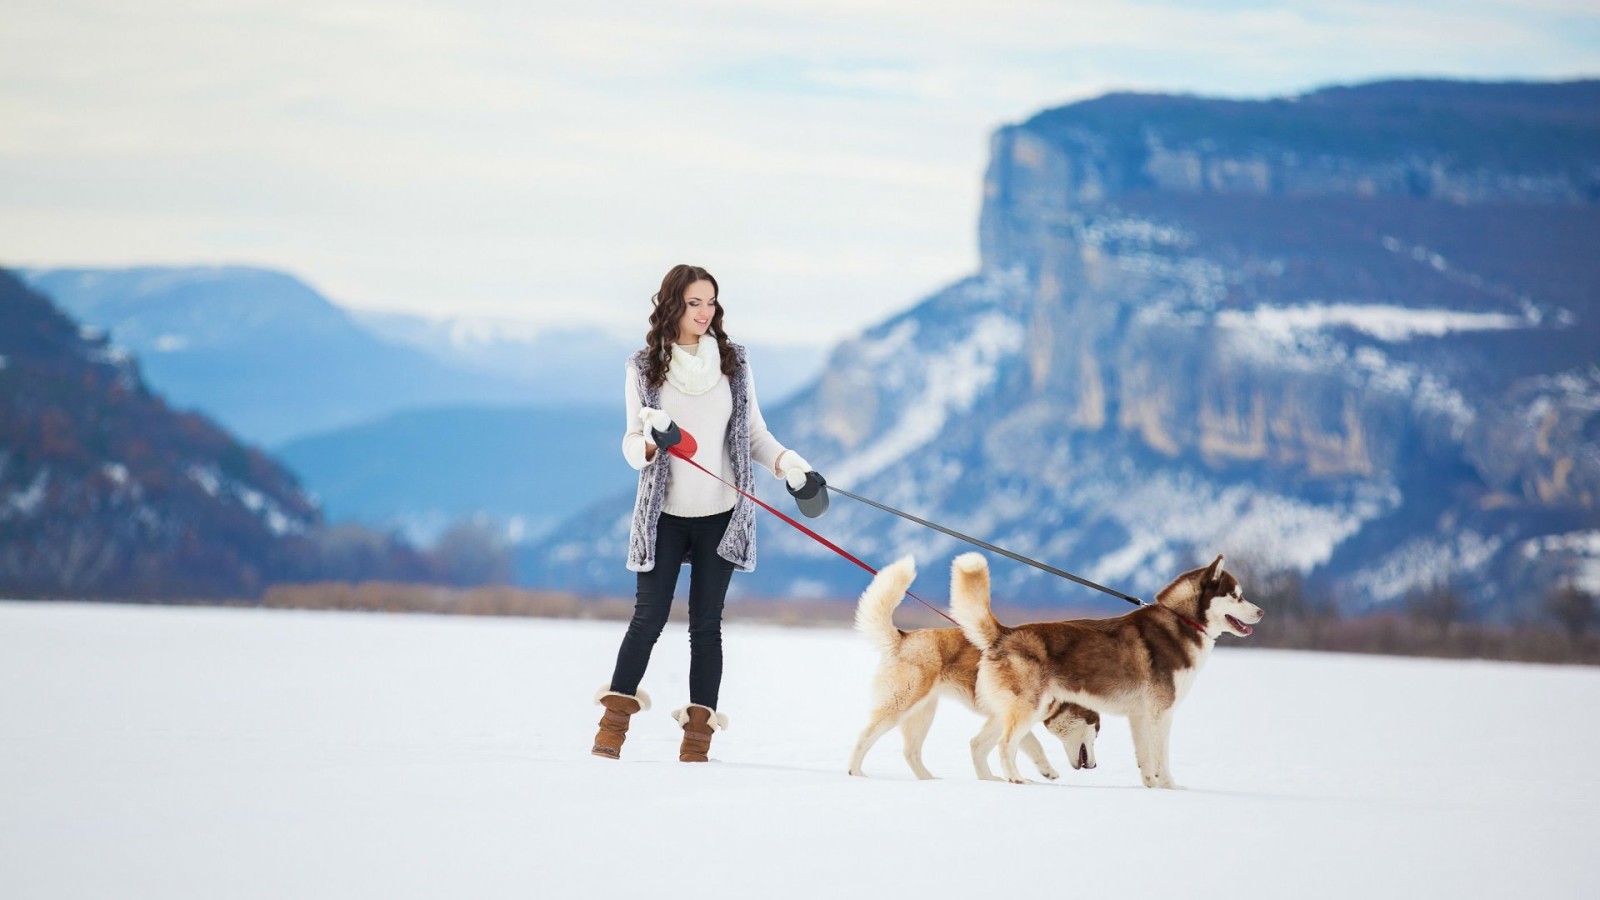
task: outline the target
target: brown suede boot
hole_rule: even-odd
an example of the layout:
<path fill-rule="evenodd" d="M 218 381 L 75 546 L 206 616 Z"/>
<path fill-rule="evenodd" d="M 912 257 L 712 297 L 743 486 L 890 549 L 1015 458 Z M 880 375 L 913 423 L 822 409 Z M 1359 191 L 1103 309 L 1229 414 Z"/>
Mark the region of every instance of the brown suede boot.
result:
<path fill-rule="evenodd" d="M 689 762 L 707 762 L 711 738 L 716 729 L 727 727 L 727 717 L 707 707 L 697 704 L 690 705 L 674 712 L 673 717 L 683 726 L 684 734 L 680 749 L 680 761 Z"/>
<path fill-rule="evenodd" d="M 649 708 L 649 698 L 642 690 L 633 696 L 609 691 L 609 684 L 601 688 L 595 697 L 596 703 L 605 708 L 591 751 L 593 755 L 619 760 L 621 747 L 625 741 L 631 715 Z"/>

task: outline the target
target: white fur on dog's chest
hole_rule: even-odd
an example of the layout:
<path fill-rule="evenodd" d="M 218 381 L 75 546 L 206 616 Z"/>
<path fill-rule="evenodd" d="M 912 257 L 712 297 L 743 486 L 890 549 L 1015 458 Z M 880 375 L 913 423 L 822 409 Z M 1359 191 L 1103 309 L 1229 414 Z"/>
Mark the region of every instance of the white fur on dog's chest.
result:
<path fill-rule="evenodd" d="M 1186 695 L 1199 669 L 1198 665 L 1174 671 L 1173 675 L 1174 695 L 1174 705 Z"/>
<path fill-rule="evenodd" d="M 1191 665 L 1173 671 L 1174 705 L 1186 695 L 1196 676 L 1209 657 L 1210 652 L 1214 645 L 1214 640 L 1207 639 L 1203 644 L 1200 652 L 1193 657 Z"/>

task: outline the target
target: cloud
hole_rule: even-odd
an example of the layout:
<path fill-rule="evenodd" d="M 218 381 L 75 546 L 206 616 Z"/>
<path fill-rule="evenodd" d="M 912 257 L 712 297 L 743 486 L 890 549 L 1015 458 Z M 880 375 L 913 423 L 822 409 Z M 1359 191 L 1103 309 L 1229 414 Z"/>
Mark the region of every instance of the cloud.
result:
<path fill-rule="evenodd" d="M 667 265 L 689 259 L 714 268 L 728 291 L 752 298 L 740 311 L 745 334 L 783 338 L 797 308 L 814 317 L 816 339 L 843 337 L 976 266 L 976 220 L 990 131 L 998 125 L 1114 87 L 1260 96 L 1396 73 L 1533 76 L 1595 70 L 1595 13 L 1576 3 L 1228 3 L 1215 7 L 1170 3 L 735 2 L 570 4 L 392 0 L 235 0 L 205 4 L 63 0 L 11 10 L 0 50 L 0 238 L 11 263 L 233 261 L 282 266 L 312 278 L 340 301 L 365 306 L 602 322 L 634 318 Z"/>

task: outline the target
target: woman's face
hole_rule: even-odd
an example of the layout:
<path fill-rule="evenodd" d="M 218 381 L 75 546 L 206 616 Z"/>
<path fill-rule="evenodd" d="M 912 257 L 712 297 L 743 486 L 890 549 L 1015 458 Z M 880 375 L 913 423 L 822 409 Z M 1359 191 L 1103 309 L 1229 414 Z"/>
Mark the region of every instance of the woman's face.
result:
<path fill-rule="evenodd" d="M 686 288 L 683 297 L 685 309 L 678 326 L 678 343 L 695 343 L 706 333 L 717 309 L 717 302 L 714 288 L 711 282 L 699 279 Z"/>

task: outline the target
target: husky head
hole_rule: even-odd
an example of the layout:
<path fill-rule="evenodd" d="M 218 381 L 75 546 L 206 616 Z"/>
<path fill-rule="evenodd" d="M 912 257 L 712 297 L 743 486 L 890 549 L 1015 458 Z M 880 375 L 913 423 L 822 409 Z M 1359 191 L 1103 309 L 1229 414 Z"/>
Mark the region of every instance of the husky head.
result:
<path fill-rule="evenodd" d="M 1198 609 L 1201 620 L 1209 632 L 1231 633 L 1240 637 L 1249 636 L 1253 631 L 1253 626 L 1263 618 L 1264 611 L 1243 598 L 1242 586 L 1234 576 L 1223 568 L 1223 556 L 1219 555 L 1211 564 L 1202 570 L 1199 582 Z"/>
<path fill-rule="evenodd" d="M 1098 713 L 1075 704 L 1061 703 L 1046 719 L 1044 723 L 1047 730 L 1062 741 L 1073 769 L 1093 769 L 1097 765 L 1094 753 L 1094 745 L 1100 729 L 1100 717 Z"/>
<path fill-rule="evenodd" d="M 1244 599 L 1241 586 L 1237 579 L 1223 568 L 1223 556 L 1219 555 L 1210 565 L 1183 573 L 1157 595 L 1156 602 L 1193 619 L 1204 626 L 1207 633 L 1216 637 L 1226 633 L 1242 637 L 1249 636 L 1265 614 L 1260 608 Z"/>

